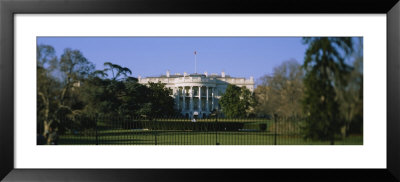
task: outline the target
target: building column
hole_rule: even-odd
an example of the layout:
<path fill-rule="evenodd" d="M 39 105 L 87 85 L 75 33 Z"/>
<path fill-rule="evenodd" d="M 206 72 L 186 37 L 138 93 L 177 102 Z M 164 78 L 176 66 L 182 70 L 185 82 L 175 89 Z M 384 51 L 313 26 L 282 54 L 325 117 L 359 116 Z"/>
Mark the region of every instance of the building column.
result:
<path fill-rule="evenodd" d="M 179 105 L 180 97 L 180 91 L 179 87 L 176 87 L 177 101 L 177 109 L 179 112 L 180 108 L 179 110 L 180 106 L 179 108 L 180 104 Z"/>
<path fill-rule="evenodd" d="M 183 102 L 182 111 L 185 111 L 186 109 L 186 101 L 185 103 L 186 91 L 184 86 L 183 88 L 183 92 L 182 90 L 183 94 L 182 93 L 183 97 Z"/>
<path fill-rule="evenodd" d="M 201 86 L 197 87 L 199 88 L 199 99 L 198 106 L 199 110 L 198 108 L 199 111 L 199 115 L 201 110 L 202 110 L 201 105 Z"/>
<path fill-rule="evenodd" d="M 190 110 L 192 113 L 193 109 L 193 86 L 190 86 L 190 94 L 189 92 L 190 96 Z"/>
<path fill-rule="evenodd" d="M 209 107 L 209 89 L 207 85 L 206 88 L 206 111 L 209 113 L 210 112 Z"/>
<path fill-rule="evenodd" d="M 215 90 L 213 86 L 212 89 L 212 110 L 214 110 L 215 106 L 214 107 L 215 102 L 214 100 L 215 92 L 214 94 Z"/>

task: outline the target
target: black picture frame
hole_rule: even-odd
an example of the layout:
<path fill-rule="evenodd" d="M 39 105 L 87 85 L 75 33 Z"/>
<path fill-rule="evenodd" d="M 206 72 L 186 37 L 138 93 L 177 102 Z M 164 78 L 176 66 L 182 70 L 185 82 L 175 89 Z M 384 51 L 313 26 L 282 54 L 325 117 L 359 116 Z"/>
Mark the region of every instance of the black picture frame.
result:
<path fill-rule="evenodd" d="M 288 0 L 270 0 L 264 1 L 254 0 L 250 1 L 232 0 L 213 1 L 209 0 L 197 0 L 193 1 L 173 0 L 166 1 L 160 0 L 134 1 L 122 0 L 117 1 L 111 0 L 14 0 L 0 0 L 0 120 L 0 179 L 7 181 L 136 181 L 218 181 L 231 179 L 247 181 L 261 179 L 275 181 L 371 181 L 400 181 L 400 126 L 399 122 L 400 116 L 399 108 L 400 100 L 399 94 L 400 88 L 400 38 L 399 34 L 400 28 L 400 3 L 396 0 L 379 1 L 357 0 L 337 0 L 333 1 L 309 0 L 298 1 Z M 98 169 L 14 169 L 14 162 L 14 18 L 13 14 L 24 14 L 26 13 L 66 13 L 70 14 L 105 13 L 234 13 L 246 14 L 251 13 L 312 13 L 316 14 L 321 13 L 379 13 L 387 15 L 387 169 L 229 169 Z"/>

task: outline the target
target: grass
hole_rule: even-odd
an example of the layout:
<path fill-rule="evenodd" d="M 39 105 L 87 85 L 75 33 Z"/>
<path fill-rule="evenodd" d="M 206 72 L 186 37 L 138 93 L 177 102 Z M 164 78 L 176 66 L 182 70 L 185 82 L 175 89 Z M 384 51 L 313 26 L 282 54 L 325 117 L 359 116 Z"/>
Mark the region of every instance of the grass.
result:
<path fill-rule="evenodd" d="M 237 131 L 231 132 L 205 132 L 183 131 L 175 131 L 171 130 L 167 131 L 133 130 L 109 130 L 99 131 L 98 134 L 97 140 L 100 145 L 155 145 L 157 142 L 157 145 L 216 145 L 217 142 L 221 145 L 274 145 L 275 137 L 273 133 L 269 132 L 247 132 L 245 131 L 241 132 Z M 95 133 L 92 132 L 87 135 L 64 135 L 60 136 L 59 145 L 92 145 L 96 144 L 96 138 Z M 330 141 L 318 141 L 304 140 L 300 135 L 282 135 L 284 134 L 276 136 L 277 145 L 329 145 Z M 363 145 L 363 137 L 360 135 L 353 135 L 341 140 L 334 141 L 336 145 Z"/>

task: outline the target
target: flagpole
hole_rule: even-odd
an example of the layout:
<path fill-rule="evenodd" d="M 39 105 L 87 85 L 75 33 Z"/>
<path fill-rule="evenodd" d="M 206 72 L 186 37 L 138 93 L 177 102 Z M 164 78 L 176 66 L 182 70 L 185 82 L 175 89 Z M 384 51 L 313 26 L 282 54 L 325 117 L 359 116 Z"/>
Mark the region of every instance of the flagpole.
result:
<path fill-rule="evenodd" d="M 195 74 L 197 74 L 197 53 L 195 50 L 194 55 L 195 53 Z"/>

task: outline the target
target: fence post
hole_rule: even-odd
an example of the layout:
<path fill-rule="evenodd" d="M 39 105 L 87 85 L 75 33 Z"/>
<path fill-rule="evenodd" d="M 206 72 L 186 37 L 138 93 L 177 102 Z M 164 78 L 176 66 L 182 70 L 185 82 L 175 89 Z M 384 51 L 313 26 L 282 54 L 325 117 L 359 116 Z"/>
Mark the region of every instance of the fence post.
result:
<path fill-rule="evenodd" d="M 157 129 L 156 124 L 157 124 L 156 121 L 158 119 L 154 119 L 153 124 L 154 133 L 155 141 L 155 145 L 157 145 L 157 132 L 156 127 Z"/>
<path fill-rule="evenodd" d="M 95 119 L 95 123 L 96 123 L 95 127 L 95 131 L 96 145 L 98 145 L 98 125 L 97 121 L 98 123 L 98 118 L 97 117 L 93 118 Z"/>
<path fill-rule="evenodd" d="M 275 127 L 274 131 L 275 129 L 274 136 L 274 145 L 277 145 L 277 116 L 278 115 L 274 114 L 274 124 L 275 122 L 274 126 L 275 124 L 274 129 Z"/>
<path fill-rule="evenodd" d="M 216 145 L 219 145 L 218 140 L 218 123 L 217 125 L 218 119 L 218 114 L 219 114 L 217 109 L 216 116 L 215 130 L 216 138 Z"/>

